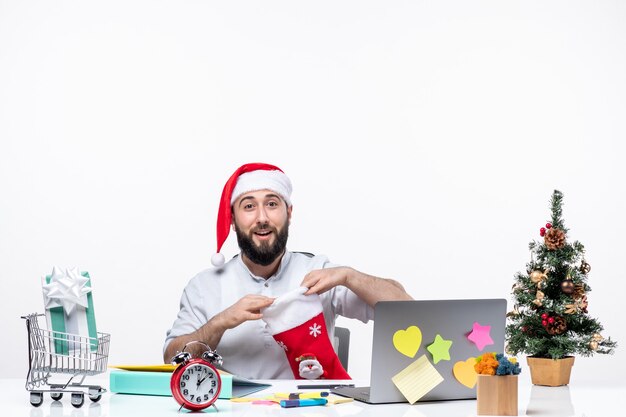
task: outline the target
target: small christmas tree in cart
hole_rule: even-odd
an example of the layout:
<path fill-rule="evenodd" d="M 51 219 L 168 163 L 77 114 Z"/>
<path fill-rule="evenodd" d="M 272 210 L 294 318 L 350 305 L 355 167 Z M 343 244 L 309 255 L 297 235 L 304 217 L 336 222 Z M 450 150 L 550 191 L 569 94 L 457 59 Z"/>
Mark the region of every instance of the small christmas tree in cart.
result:
<path fill-rule="evenodd" d="M 507 342 L 507 353 L 514 355 L 526 353 L 533 383 L 539 385 L 558 386 L 568 384 L 574 354 L 589 356 L 596 354 L 612 354 L 617 342 L 601 335 L 603 327 L 597 320 L 589 315 L 587 295 L 591 289 L 586 282 L 591 268 L 585 259 L 585 247 L 578 241 L 568 242 L 568 231 L 562 219 L 563 194 L 555 189 L 551 199 L 552 219 L 539 230 L 542 241 L 532 241 L 529 245 L 531 260 L 527 265 L 526 273 L 517 272 L 512 290 L 515 308 L 507 314 L 506 338 Z"/>

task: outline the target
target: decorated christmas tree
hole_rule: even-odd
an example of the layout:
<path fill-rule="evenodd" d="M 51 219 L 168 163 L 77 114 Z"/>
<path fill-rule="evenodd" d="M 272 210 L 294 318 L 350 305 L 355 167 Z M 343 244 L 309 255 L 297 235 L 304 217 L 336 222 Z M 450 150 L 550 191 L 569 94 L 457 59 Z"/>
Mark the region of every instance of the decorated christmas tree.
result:
<path fill-rule="evenodd" d="M 585 259 L 585 248 L 579 241 L 568 241 L 568 231 L 562 219 L 563 194 L 555 189 L 551 199 L 551 220 L 540 229 L 541 240 L 533 240 L 529 245 L 531 260 L 527 265 L 526 273 L 517 272 L 512 290 L 514 305 L 513 311 L 507 314 L 506 336 L 507 340 L 507 353 L 514 355 L 524 353 L 532 357 L 559 359 L 576 354 L 583 356 L 590 356 L 596 353 L 605 354 L 612 354 L 617 342 L 602 336 L 603 327 L 598 320 L 590 316 L 587 295 L 591 290 L 587 282 L 591 267 Z"/>

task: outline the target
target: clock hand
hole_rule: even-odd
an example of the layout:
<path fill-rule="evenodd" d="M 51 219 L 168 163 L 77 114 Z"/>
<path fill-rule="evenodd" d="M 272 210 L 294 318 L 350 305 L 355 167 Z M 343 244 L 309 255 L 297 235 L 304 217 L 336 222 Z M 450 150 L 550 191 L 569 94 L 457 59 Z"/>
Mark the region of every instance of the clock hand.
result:
<path fill-rule="evenodd" d="M 209 372 L 208 369 L 204 377 L 198 381 L 197 385 L 199 386 L 207 377 Z"/>

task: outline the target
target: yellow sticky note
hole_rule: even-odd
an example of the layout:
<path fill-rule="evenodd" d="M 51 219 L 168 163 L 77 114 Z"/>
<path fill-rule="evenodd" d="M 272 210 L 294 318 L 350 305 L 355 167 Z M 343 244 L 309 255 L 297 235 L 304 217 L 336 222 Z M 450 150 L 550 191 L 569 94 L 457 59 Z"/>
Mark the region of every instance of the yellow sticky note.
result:
<path fill-rule="evenodd" d="M 327 397 L 323 397 L 327 399 L 329 405 L 330 404 L 340 404 L 350 402 L 354 401 L 353 400 L 353 399 L 348 397 L 344 397 L 332 394 Z"/>
<path fill-rule="evenodd" d="M 392 341 L 395 348 L 401 353 L 413 359 L 419 349 L 422 339 L 422 333 L 418 326 L 411 326 L 404 330 L 399 330 L 394 333 Z"/>
<path fill-rule="evenodd" d="M 392 381 L 410 403 L 413 404 L 439 384 L 445 380 L 428 360 L 426 355 L 422 355 L 414 362 L 394 376 L 392 377 Z"/>
<path fill-rule="evenodd" d="M 166 364 L 157 364 L 153 365 L 109 365 L 109 368 L 114 368 L 131 371 L 159 372 L 172 372 L 176 369 L 178 365 Z"/>

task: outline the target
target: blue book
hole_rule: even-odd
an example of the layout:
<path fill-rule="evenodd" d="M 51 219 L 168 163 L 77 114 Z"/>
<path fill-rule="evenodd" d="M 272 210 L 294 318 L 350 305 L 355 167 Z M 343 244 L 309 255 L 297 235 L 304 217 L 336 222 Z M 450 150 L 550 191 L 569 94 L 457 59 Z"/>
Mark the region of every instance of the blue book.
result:
<path fill-rule="evenodd" d="M 110 372 L 110 391 L 114 393 L 165 396 L 172 396 L 170 384 L 172 372 L 125 370 L 112 369 Z M 239 377 L 223 371 L 219 371 L 222 385 L 218 399 L 228 399 L 241 397 L 264 389 L 271 386 L 271 384 L 261 383 L 256 382 Z"/>

